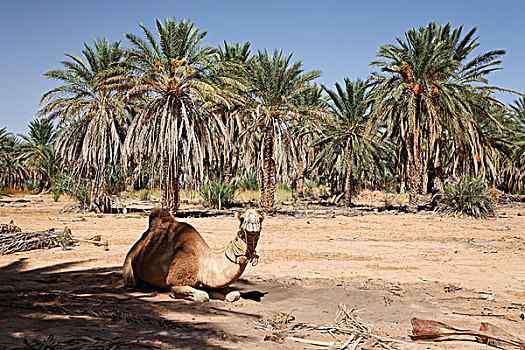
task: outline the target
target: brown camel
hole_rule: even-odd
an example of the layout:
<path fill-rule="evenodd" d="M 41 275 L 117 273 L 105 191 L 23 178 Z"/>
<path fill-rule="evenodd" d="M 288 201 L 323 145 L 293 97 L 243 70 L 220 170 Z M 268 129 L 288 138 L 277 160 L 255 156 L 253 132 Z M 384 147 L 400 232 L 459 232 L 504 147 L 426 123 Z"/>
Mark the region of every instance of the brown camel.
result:
<path fill-rule="evenodd" d="M 239 299 L 241 294 L 237 291 L 229 292 L 226 287 L 235 282 L 244 271 L 248 263 L 257 261 L 256 246 L 259 238 L 264 216 L 252 209 L 246 210 L 243 214 L 237 213 L 237 217 L 240 222 L 239 229 L 234 239 L 222 251 L 213 251 L 194 227 L 186 223 L 176 221 L 168 210 L 156 208 L 152 212 L 149 219 L 149 228 L 135 244 L 127 254 L 123 268 L 123 276 L 125 284 L 129 286 L 137 286 L 142 282 L 151 286 L 162 289 L 170 289 L 174 297 L 181 297 L 196 301 L 208 301 L 210 296 L 208 292 L 196 288 L 208 290 L 214 298 L 224 299 L 228 301 L 235 301 Z"/>

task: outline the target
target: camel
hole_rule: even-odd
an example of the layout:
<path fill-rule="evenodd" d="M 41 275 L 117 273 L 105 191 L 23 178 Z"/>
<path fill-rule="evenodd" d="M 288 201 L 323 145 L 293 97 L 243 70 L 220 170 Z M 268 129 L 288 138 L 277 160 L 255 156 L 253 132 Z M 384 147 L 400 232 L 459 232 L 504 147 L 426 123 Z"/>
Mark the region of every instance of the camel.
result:
<path fill-rule="evenodd" d="M 213 251 L 194 227 L 186 223 L 177 221 L 168 210 L 157 208 L 151 212 L 149 219 L 149 228 L 133 246 L 128 253 L 123 266 L 123 275 L 124 283 L 129 286 L 137 286 L 143 283 L 156 288 L 171 290 L 173 297 L 184 298 L 196 301 L 208 301 L 211 297 L 232 302 L 237 301 L 241 294 L 237 291 L 230 291 L 227 287 L 236 281 L 244 271 L 250 261 L 255 265 L 258 259 L 256 249 L 264 217 L 253 209 L 247 210 L 241 215 L 238 211 L 236 215 L 240 222 L 239 229 L 234 239 L 222 251 Z"/>

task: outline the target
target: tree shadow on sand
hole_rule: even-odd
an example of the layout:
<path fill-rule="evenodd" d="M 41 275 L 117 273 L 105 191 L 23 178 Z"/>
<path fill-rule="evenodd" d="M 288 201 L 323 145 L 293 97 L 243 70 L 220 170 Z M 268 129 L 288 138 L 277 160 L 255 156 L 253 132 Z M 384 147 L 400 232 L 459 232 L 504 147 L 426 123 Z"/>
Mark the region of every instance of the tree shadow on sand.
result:
<path fill-rule="evenodd" d="M 31 270 L 25 270 L 25 259 L 20 259 L 0 269 L 0 308 L 1 318 L 0 349 L 28 348 L 24 340 L 41 341 L 52 335 L 55 340 L 80 339 L 121 344 L 126 348 L 144 348 L 148 346 L 157 346 L 182 349 L 194 349 L 198 348 L 217 349 L 228 348 L 228 344 L 249 341 L 249 337 L 236 335 L 220 329 L 210 322 L 193 321 L 201 316 L 206 319 L 219 315 L 238 317 L 256 318 L 259 316 L 224 309 L 211 303 L 199 303 L 169 299 L 166 292 L 159 294 L 155 291 L 139 291 L 123 286 L 120 267 L 112 267 L 85 269 L 74 269 L 83 262 L 58 264 Z"/>

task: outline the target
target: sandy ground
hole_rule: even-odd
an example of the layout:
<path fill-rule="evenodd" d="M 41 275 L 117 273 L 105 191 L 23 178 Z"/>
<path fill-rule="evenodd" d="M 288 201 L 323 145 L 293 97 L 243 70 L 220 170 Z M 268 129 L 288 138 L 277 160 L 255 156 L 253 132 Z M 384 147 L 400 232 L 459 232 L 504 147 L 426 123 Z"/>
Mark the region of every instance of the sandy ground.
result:
<path fill-rule="evenodd" d="M 232 304 L 218 300 L 202 303 L 171 299 L 167 292 L 139 291 L 124 286 L 121 280 L 121 265 L 130 247 L 147 228 L 147 214 L 107 215 L 65 213 L 60 211 L 68 204 L 63 198 L 58 204 L 46 197 L 32 197 L 28 203 L 7 203 L 0 205 L 0 224 L 13 220 L 24 232 L 69 227 L 75 237 L 87 239 L 97 234 L 109 242 L 109 251 L 89 244 L 79 244 L 67 250 L 55 248 L 0 256 L 0 342 L 3 346 L 24 348 L 23 338 L 42 340 L 52 334 L 57 341 L 83 337 L 128 342 L 136 340 L 165 348 L 284 349 L 299 349 L 313 346 L 282 339 L 285 335 L 325 341 L 334 341 L 333 336 L 305 326 L 332 324 L 340 304 L 344 304 L 378 336 L 394 338 L 403 343 L 388 343 L 399 349 L 484 349 L 485 345 L 467 341 L 417 342 L 410 339 L 412 317 L 437 320 L 460 328 L 478 329 L 481 322 L 489 322 L 525 339 L 525 321 L 520 317 L 525 311 L 525 215 L 525 207 L 501 208 L 502 218 L 490 220 L 443 218 L 427 214 L 370 214 L 327 218 L 311 217 L 270 217 L 265 220 L 258 248 L 260 259 L 257 266 L 250 266 L 234 286 L 242 292 L 241 300 Z M 237 227 L 236 218 L 224 217 L 179 219 L 193 224 L 212 248 L 219 249 L 232 239 Z M 269 329 L 267 320 L 275 320 L 280 312 L 291 316 L 289 324 L 275 323 L 276 330 Z M 359 348 L 374 348 L 374 342 L 364 342 Z M 338 341 L 345 341 L 346 337 L 335 335 Z M 86 221 L 71 220 L 81 215 Z M 63 310 L 77 310 L 75 316 Z M 127 322 L 122 321 L 122 314 L 127 314 Z"/>

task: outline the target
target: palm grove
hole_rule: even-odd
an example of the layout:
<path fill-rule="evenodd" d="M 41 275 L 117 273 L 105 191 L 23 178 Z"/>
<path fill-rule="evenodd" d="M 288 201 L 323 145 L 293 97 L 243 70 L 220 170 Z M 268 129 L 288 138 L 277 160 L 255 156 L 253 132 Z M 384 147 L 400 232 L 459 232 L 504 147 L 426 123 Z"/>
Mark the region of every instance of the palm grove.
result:
<path fill-rule="evenodd" d="M 237 187 L 260 189 L 260 206 L 269 211 L 274 210 L 276 184 L 290 187 L 295 198 L 303 196 L 306 182 L 326 183 L 335 194 L 344 193 L 344 205 L 351 206 L 353 194 L 361 189 L 392 189 L 409 193 L 409 210 L 416 209 L 418 195 L 442 191 L 445 183 L 453 179 L 471 177 L 510 193 L 522 193 L 525 170 L 525 99 L 521 96 L 509 108 L 494 97 L 494 92 L 508 90 L 488 84 L 489 74 L 501 68 L 502 49 L 472 55 L 479 43 L 475 28 L 466 33 L 462 29 L 434 23 L 408 31 L 393 44 L 381 46 L 371 67 L 377 70 L 364 80 L 347 79 L 331 88 L 315 83 L 321 72 L 304 70 L 302 62 L 279 50 L 250 52 L 250 44 L 227 43 L 215 48 L 204 43 L 205 34 L 187 20 L 157 21 L 154 31 L 140 24 L 140 35 L 125 34 L 126 45 L 96 39 L 92 45 L 86 44 L 80 56 L 67 54 L 60 68 L 43 74 L 58 83 L 57 87 L 43 94 L 37 120 L 31 121 L 29 134 L 14 136 L 0 129 L 0 188 L 38 189 L 70 194 L 96 211 L 111 211 L 112 197 L 134 182 L 161 189 L 163 206 L 175 212 L 179 207 L 181 189 L 198 189 L 208 204 L 220 206 Z"/>

